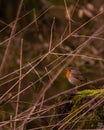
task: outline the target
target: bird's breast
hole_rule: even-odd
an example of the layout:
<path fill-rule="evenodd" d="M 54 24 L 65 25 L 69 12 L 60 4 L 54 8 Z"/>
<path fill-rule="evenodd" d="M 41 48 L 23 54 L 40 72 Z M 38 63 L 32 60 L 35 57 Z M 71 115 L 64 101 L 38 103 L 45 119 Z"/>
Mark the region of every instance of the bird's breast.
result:
<path fill-rule="evenodd" d="M 68 80 L 71 74 L 71 71 L 67 70 L 66 75 L 66 77 Z"/>
<path fill-rule="evenodd" d="M 69 78 L 70 79 L 68 79 L 71 84 L 76 85 L 76 86 L 81 84 L 81 81 L 73 76 L 71 73 Z"/>

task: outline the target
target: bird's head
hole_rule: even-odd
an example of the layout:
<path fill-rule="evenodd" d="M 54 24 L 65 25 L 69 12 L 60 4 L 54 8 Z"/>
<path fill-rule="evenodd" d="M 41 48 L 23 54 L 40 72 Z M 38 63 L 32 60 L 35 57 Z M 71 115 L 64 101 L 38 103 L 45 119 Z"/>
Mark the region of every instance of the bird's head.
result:
<path fill-rule="evenodd" d="M 66 69 L 66 78 L 68 79 L 70 75 L 72 70 L 75 70 L 75 68 L 71 66 L 68 66 Z"/>

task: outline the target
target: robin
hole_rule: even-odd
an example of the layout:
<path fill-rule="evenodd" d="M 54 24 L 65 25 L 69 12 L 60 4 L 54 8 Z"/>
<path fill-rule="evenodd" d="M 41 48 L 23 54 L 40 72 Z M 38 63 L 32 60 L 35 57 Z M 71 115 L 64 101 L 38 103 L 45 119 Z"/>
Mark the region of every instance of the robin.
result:
<path fill-rule="evenodd" d="M 84 76 L 80 71 L 73 67 L 68 67 L 66 73 L 66 77 L 70 83 L 76 86 L 80 85 L 87 82 L 87 80 Z"/>

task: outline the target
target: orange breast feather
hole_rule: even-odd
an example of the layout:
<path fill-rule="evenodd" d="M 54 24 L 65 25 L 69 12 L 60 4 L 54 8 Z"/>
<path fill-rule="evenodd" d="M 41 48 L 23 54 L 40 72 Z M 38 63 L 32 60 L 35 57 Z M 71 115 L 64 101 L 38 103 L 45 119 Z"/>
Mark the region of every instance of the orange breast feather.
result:
<path fill-rule="evenodd" d="M 66 75 L 66 77 L 68 80 L 71 73 L 71 71 L 67 70 Z"/>

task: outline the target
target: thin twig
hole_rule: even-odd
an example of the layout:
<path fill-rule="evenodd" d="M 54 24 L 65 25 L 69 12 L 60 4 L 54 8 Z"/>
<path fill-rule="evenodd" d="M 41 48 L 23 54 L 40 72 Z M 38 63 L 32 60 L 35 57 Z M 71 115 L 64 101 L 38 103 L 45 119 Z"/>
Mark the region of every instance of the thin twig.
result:
<path fill-rule="evenodd" d="M 51 28 L 50 40 L 49 47 L 49 53 L 50 51 L 52 46 L 52 42 L 53 32 L 55 22 L 55 18 L 54 16 Z"/>
<path fill-rule="evenodd" d="M 64 1 L 66 12 L 67 17 L 69 22 L 68 21 L 69 25 L 68 23 L 69 27 L 68 31 L 69 29 L 69 35 L 71 32 L 71 13 L 68 9 L 67 5 L 66 0 L 64 0 Z"/>
<path fill-rule="evenodd" d="M 20 54 L 20 79 L 21 79 L 22 75 L 22 68 L 21 70 L 22 66 L 22 56 L 23 58 L 22 53 L 23 43 L 23 39 L 21 39 L 21 43 Z M 17 117 L 19 109 L 19 105 L 20 95 L 17 96 L 16 110 L 15 115 L 15 120 Z M 21 90 L 21 80 L 20 80 L 19 84 L 18 89 L 18 94 Z M 16 129 L 16 122 L 14 122 L 14 129 Z"/>
<path fill-rule="evenodd" d="M 12 121 L 13 117 L 14 116 L 10 115 L 10 129 L 13 130 L 13 123 L 12 125 L 13 122 Z"/>
<path fill-rule="evenodd" d="M 16 36 L 21 33 L 27 29 L 32 25 L 41 17 L 48 11 L 52 8 L 54 7 L 52 6 L 47 9 L 34 20 L 26 26 L 16 33 L 9 38 L 0 43 L 0 45 L 1 45 L 7 42 L 12 39 Z"/>
<path fill-rule="evenodd" d="M 6 25 L 2 30 L 1 28 L 0 33 L 4 31 L 6 28 L 10 27 L 11 28 L 10 24 L 11 25 L 14 25 L 12 24 L 16 21 L 15 20 L 10 23 L 9 24 L 5 23 Z M 29 11 L 25 14 L 17 19 L 18 22 L 20 20 L 29 14 L 33 11 L 33 9 Z"/>
<path fill-rule="evenodd" d="M 44 83 L 41 78 L 41 77 L 38 72 L 31 63 L 29 63 L 31 67 L 35 73 L 38 77 L 41 83 L 44 85 Z"/>

